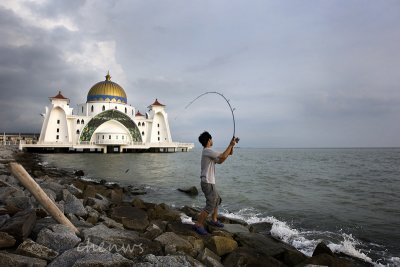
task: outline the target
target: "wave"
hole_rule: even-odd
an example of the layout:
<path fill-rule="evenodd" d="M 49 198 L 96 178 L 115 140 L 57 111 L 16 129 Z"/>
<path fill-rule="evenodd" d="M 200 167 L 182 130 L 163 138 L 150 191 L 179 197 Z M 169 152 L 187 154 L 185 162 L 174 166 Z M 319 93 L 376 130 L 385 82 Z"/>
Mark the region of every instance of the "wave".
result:
<path fill-rule="evenodd" d="M 366 244 L 352 236 L 352 234 L 344 233 L 340 230 L 338 233 L 327 231 L 309 231 L 296 229 L 284 221 L 282 221 L 272 216 L 265 216 L 253 208 L 245 208 L 235 212 L 230 212 L 224 209 L 221 209 L 221 214 L 229 218 L 242 220 L 249 224 L 264 222 L 272 224 L 270 234 L 274 237 L 294 247 L 306 255 L 311 257 L 316 246 L 322 241 L 329 242 L 327 245 L 334 253 L 342 253 L 352 257 L 360 259 L 375 266 L 386 266 L 379 262 L 380 261 L 389 263 L 387 266 L 399 266 L 400 262 L 400 257 L 393 257 L 375 262 L 360 247 L 366 247 Z"/>

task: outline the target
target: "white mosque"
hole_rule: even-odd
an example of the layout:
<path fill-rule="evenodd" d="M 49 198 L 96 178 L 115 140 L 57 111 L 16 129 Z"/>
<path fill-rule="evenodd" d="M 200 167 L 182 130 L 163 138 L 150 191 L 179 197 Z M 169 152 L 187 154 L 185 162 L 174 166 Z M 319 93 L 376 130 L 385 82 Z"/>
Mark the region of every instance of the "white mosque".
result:
<path fill-rule="evenodd" d="M 50 98 L 51 106 L 45 108 L 44 119 L 39 139 L 37 144 L 20 144 L 20 149 L 31 151 L 80 152 L 97 152 L 108 153 L 131 152 L 167 152 L 188 151 L 194 147 L 194 143 L 185 143 L 173 142 L 168 121 L 168 116 L 165 110 L 165 106 L 156 99 L 148 108 L 148 112 L 142 114 L 132 106 L 127 104 L 127 96 L 123 88 L 112 80 L 108 72 L 105 81 L 99 82 L 92 86 L 87 95 L 87 103 L 79 104 L 76 111 L 69 106 L 69 99 L 63 96 L 61 92 Z"/>

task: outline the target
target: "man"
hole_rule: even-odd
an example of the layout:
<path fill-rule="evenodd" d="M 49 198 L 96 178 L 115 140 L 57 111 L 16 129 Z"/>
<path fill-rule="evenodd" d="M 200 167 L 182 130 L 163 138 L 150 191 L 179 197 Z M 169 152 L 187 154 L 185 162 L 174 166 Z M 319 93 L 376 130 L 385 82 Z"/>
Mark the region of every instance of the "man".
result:
<path fill-rule="evenodd" d="M 198 138 L 203 147 L 203 150 L 201 160 L 201 187 L 204 194 L 206 198 L 206 205 L 199 215 L 197 223 L 194 225 L 194 229 L 198 234 L 205 235 L 208 233 L 204 228 L 204 224 L 208 216 L 208 215 L 212 213 L 212 220 L 208 223 L 214 226 L 221 227 L 225 227 L 222 223 L 218 221 L 217 217 L 218 215 L 218 205 L 220 205 L 222 201 L 216 189 L 215 184 L 215 164 L 222 164 L 233 152 L 233 148 L 238 140 L 233 137 L 230 143 L 224 152 L 222 153 L 217 152 L 212 149 L 213 143 L 212 137 L 206 130 Z"/>

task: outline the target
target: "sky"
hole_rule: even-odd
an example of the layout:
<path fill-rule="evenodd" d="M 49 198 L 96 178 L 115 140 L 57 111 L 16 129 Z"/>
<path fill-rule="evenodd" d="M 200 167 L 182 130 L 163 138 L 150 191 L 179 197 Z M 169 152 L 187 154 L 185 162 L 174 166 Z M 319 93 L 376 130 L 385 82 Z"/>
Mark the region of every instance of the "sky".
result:
<path fill-rule="evenodd" d="M 243 147 L 400 147 L 400 141 L 400 14 L 400 1 L 345 0 L 341 1 L 309 1 L 167 0 L 159 1 L 29 0 L 1 0 L 0 8 L 0 132 L 39 132 L 43 121 L 40 115 L 50 103 L 48 98 L 60 92 L 70 99 L 71 108 L 85 102 L 89 89 L 110 71 L 113 80 L 124 88 L 130 104 L 143 113 L 156 98 L 166 105 L 173 141 L 198 143 L 196 138 L 205 129 L 212 134 L 215 146 L 226 146 L 233 134 L 233 120 L 228 104 L 217 94 L 207 94 L 185 109 L 188 103 L 203 92 L 216 91 L 227 97 L 235 111 L 235 134 L 241 138 L 239 145 Z"/>

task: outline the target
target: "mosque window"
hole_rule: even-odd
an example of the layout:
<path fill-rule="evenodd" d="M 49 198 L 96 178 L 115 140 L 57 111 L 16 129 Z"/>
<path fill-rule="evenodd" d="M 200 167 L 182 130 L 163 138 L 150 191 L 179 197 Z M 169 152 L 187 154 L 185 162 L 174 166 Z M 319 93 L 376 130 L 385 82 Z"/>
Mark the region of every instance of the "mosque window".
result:
<path fill-rule="evenodd" d="M 95 111 L 94 110 L 93 104 L 91 107 L 91 112 Z"/>
<path fill-rule="evenodd" d="M 111 135 L 109 135 L 109 139 L 111 139 Z"/>
<path fill-rule="evenodd" d="M 59 133 L 59 128 L 57 128 L 57 133 Z"/>
<path fill-rule="evenodd" d="M 117 106 L 115 106 L 116 111 L 117 110 Z"/>
<path fill-rule="evenodd" d="M 158 137 L 158 141 L 160 141 L 160 137 Z"/>
<path fill-rule="evenodd" d="M 158 131 L 158 135 L 160 135 L 160 131 Z"/>
<path fill-rule="evenodd" d="M 84 120 L 82 118 L 81 123 L 82 124 L 84 124 Z"/>
<path fill-rule="evenodd" d="M 142 126 L 145 126 L 145 123 L 143 121 Z"/>
<path fill-rule="evenodd" d="M 142 131 L 142 135 L 143 137 L 145 133 L 143 132 L 145 131 Z"/>
<path fill-rule="evenodd" d="M 57 124 L 60 124 L 60 120 L 57 120 Z"/>
<path fill-rule="evenodd" d="M 84 107 L 82 105 L 82 114 L 84 111 Z"/>
<path fill-rule="evenodd" d="M 125 108 L 125 113 L 127 113 L 127 108 Z"/>
<path fill-rule="evenodd" d="M 56 135 L 56 139 L 58 140 L 59 139 L 59 135 Z"/>
<path fill-rule="evenodd" d="M 104 135 L 102 135 L 102 139 L 104 140 Z"/>
<path fill-rule="evenodd" d="M 80 124 L 80 120 L 78 118 L 77 123 L 78 124 Z"/>
<path fill-rule="evenodd" d="M 102 111 L 105 111 L 105 106 L 103 104 L 102 109 Z"/>
<path fill-rule="evenodd" d="M 139 121 L 138 126 L 141 126 L 141 122 L 140 123 Z"/>
<path fill-rule="evenodd" d="M 80 134 L 79 128 L 76 132 L 76 134 Z"/>
<path fill-rule="evenodd" d="M 160 124 L 157 124 L 157 127 L 160 127 Z"/>

